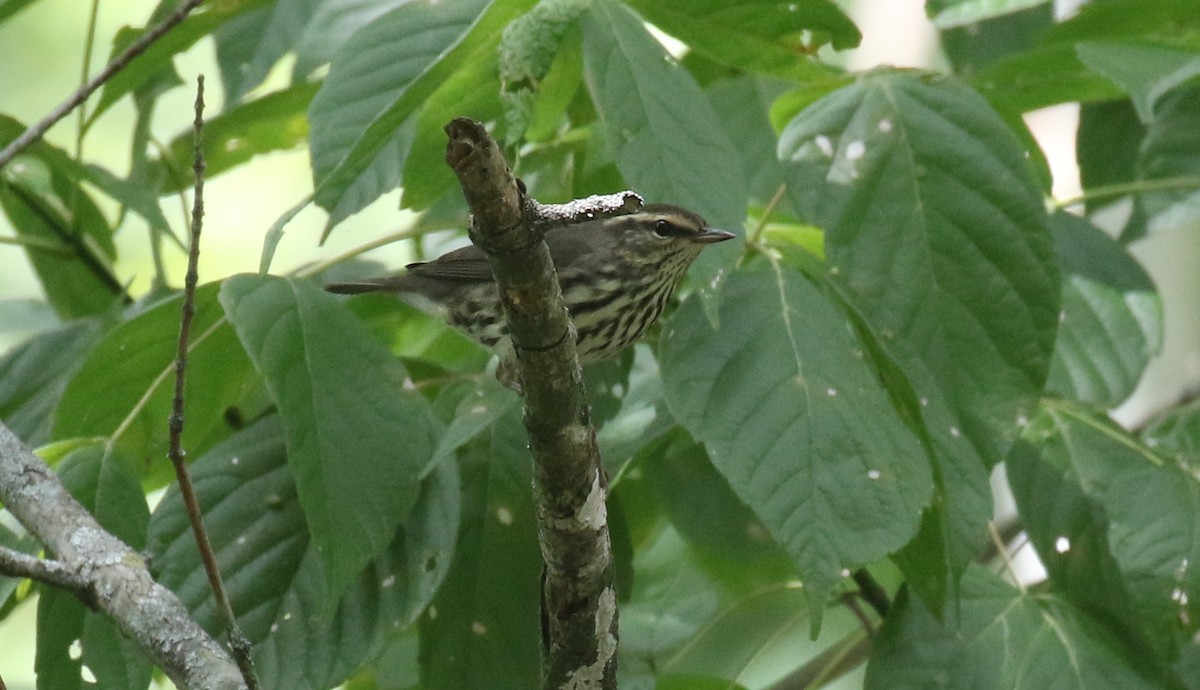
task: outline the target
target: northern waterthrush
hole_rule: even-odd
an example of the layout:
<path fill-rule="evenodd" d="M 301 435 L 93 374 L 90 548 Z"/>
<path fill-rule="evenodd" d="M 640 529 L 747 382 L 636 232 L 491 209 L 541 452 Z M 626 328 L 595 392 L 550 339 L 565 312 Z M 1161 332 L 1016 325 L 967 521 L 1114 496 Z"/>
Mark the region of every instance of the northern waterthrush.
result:
<path fill-rule="evenodd" d="M 635 213 L 549 228 L 545 236 L 566 304 L 577 331 L 577 353 L 582 364 L 611 357 L 633 343 L 661 315 L 679 279 L 706 245 L 734 238 L 732 233 L 707 227 L 703 217 L 672 205 L 650 204 Z M 512 350 L 492 273 L 483 251 L 474 246 L 466 246 L 428 262 L 409 264 L 405 275 L 330 284 L 325 289 L 338 294 L 394 292 L 404 301 L 439 317 L 505 357 Z"/>

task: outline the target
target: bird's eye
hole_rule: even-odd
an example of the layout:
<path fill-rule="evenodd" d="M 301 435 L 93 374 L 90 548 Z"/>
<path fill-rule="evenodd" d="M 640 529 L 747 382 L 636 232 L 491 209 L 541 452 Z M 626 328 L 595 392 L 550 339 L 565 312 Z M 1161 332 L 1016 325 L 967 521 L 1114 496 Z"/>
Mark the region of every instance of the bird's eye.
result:
<path fill-rule="evenodd" d="M 660 219 L 654 222 L 654 231 L 657 236 L 665 238 L 678 234 L 678 230 L 667 220 Z"/>

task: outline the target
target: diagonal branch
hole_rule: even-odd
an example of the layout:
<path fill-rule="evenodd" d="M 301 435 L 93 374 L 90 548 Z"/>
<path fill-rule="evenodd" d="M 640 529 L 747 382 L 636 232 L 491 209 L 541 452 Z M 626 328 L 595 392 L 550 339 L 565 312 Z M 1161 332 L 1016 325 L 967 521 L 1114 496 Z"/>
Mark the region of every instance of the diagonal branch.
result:
<path fill-rule="evenodd" d="M 70 580 L 70 590 L 90 605 L 109 616 L 178 687 L 224 690 L 244 690 L 240 671 L 226 652 L 192 618 L 176 596 L 153 580 L 141 556 L 102 527 L 65 489 L 55 474 L 5 426 L 0 423 L 0 502 L 40 541 L 62 566 L 55 575 Z"/>
<path fill-rule="evenodd" d="M 173 28 L 184 20 L 193 9 L 204 0 L 183 0 L 179 7 L 160 23 L 150 29 L 110 62 L 103 70 L 50 112 L 46 117 L 26 130 L 0 152 L 0 170 L 4 167 L 23 150 L 39 139 L 55 124 L 84 102 L 88 97 Z"/>
<path fill-rule="evenodd" d="M 525 402 L 525 423 L 534 460 L 534 489 L 539 541 L 545 565 L 542 608 L 544 643 L 543 688 L 612 689 L 616 688 L 617 613 L 606 506 L 607 486 L 586 401 L 576 352 L 574 332 L 541 228 L 592 216 L 623 214 L 640 207 L 640 198 L 631 193 L 583 200 L 559 207 L 543 206 L 526 197 L 523 185 L 513 178 L 504 156 L 481 124 L 459 117 L 445 127 L 449 137 L 446 160 L 458 177 L 472 214 L 471 240 L 488 255 L 516 353 L 516 373 Z"/>

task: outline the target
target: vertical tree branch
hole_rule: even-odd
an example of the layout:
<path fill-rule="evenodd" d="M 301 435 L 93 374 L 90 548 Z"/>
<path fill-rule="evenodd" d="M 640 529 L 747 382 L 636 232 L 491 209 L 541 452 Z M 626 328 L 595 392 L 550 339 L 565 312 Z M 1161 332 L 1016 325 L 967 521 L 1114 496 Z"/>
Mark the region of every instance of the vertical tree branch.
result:
<path fill-rule="evenodd" d="M 592 213 L 609 215 L 627 210 L 633 195 L 600 198 L 561 210 L 541 206 L 526 197 L 523 188 L 513 177 L 499 148 L 479 123 L 460 117 L 445 126 L 449 139 L 445 159 L 457 175 L 473 216 L 470 238 L 488 255 L 514 346 L 525 405 L 525 423 L 534 460 L 533 486 L 539 541 L 545 565 L 542 606 L 544 626 L 543 688 L 616 688 L 617 610 L 606 508 L 607 486 L 586 401 L 575 345 L 574 328 L 566 311 L 548 248 L 540 231 L 546 224 Z"/>
<path fill-rule="evenodd" d="M 195 311 L 194 302 L 198 276 L 198 260 L 204 210 L 203 189 L 205 164 L 202 151 L 204 96 L 204 78 L 201 74 L 197 80 L 194 127 L 194 170 L 195 176 L 190 245 L 175 366 L 175 382 L 171 413 L 169 417 L 169 443 L 168 456 L 172 463 L 193 533 L 218 609 L 224 620 L 232 652 L 248 688 L 256 690 L 258 684 L 250 656 L 251 646 L 240 629 L 225 590 L 215 555 L 203 524 L 202 513 L 187 470 L 182 442 L 187 357 L 191 326 Z"/>

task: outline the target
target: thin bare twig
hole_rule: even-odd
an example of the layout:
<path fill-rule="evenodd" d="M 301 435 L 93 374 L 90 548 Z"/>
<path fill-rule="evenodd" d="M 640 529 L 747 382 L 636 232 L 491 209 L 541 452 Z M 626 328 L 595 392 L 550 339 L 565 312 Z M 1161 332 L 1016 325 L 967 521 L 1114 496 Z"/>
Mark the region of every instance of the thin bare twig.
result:
<path fill-rule="evenodd" d="M 204 210 L 203 191 L 205 163 L 202 152 L 204 78 L 202 74 L 197 81 L 194 128 L 195 138 L 193 167 L 195 176 L 190 245 L 175 369 L 175 385 L 169 424 L 169 457 L 172 462 L 197 546 L 219 611 L 224 619 L 232 653 L 247 686 L 251 690 L 257 690 L 258 684 L 250 654 L 251 647 L 238 625 L 222 581 L 215 555 L 203 524 L 201 511 L 185 462 L 186 456 L 181 441 L 184 422 L 184 393 L 190 329 L 195 311 L 194 301 L 198 275 L 199 248 Z"/>
<path fill-rule="evenodd" d="M 0 547 L 0 574 L 12 577 L 25 578 L 81 594 L 77 581 L 64 563 L 51 559 L 42 559 L 5 547 Z"/>
<path fill-rule="evenodd" d="M 0 170 L 4 167 L 22 151 L 40 138 L 55 124 L 86 100 L 89 96 L 174 27 L 183 21 L 193 9 L 204 0 L 184 0 L 178 8 L 159 24 L 149 30 L 114 59 L 99 73 L 37 123 L 30 127 L 8 145 L 0 154 Z"/>

